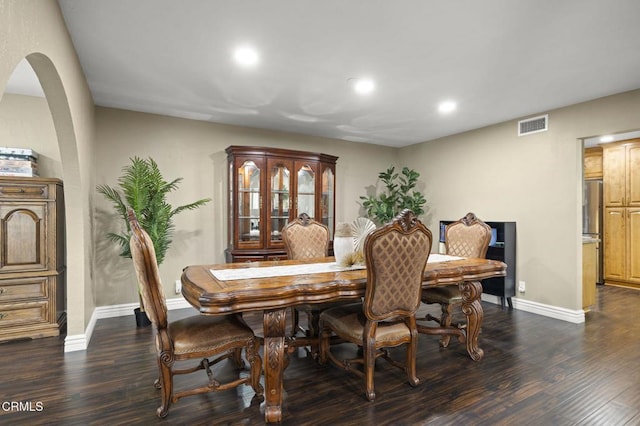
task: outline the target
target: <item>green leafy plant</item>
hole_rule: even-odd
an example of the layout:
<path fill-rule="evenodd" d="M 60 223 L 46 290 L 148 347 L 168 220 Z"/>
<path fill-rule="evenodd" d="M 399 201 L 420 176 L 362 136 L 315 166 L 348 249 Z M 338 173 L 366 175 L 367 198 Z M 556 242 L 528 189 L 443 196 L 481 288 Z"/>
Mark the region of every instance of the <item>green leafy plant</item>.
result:
<path fill-rule="evenodd" d="M 165 180 L 156 163 L 152 158 L 144 159 L 133 157 L 129 165 L 122 167 L 123 174 L 118 180 L 119 190 L 107 185 L 97 185 L 97 191 L 111 201 L 115 210 L 124 223 L 125 231 L 119 234 L 108 232 L 107 237 L 121 247 L 120 255 L 127 258 L 132 258 L 129 243 L 131 233 L 127 213 L 128 206 L 133 209 L 141 226 L 148 234 L 154 245 L 157 263 L 161 264 L 172 241 L 171 236 L 174 229 L 173 217 L 183 211 L 197 209 L 212 200 L 207 198 L 174 208 L 167 202 L 166 198 L 169 193 L 177 189 L 183 178 L 177 178 L 169 182 Z M 145 308 L 141 304 L 141 311 Z"/>
<path fill-rule="evenodd" d="M 427 202 L 422 194 L 414 189 L 420 174 L 414 170 L 407 167 L 403 167 L 401 172 L 397 173 L 393 165 L 385 171 L 379 173 L 378 178 L 385 184 L 385 190 L 381 193 L 368 196 L 360 196 L 364 208 L 368 217 L 379 224 L 384 224 L 390 221 L 401 211 L 406 208 L 412 210 L 417 217 L 424 213 L 423 205 Z"/>

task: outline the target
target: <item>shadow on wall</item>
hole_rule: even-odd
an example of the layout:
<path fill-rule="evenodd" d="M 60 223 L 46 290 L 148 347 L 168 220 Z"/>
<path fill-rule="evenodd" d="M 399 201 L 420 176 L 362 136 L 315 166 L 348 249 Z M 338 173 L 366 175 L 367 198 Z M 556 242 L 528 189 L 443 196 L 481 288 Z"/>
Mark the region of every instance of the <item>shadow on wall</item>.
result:
<path fill-rule="evenodd" d="M 107 306 L 111 305 L 138 302 L 137 280 L 134 270 L 132 259 L 120 257 L 120 247 L 108 238 L 107 233 L 119 233 L 123 224 L 121 218 L 114 213 L 105 210 L 95 209 L 95 269 L 94 276 L 96 300 L 96 306 Z"/>
<path fill-rule="evenodd" d="M 218 151 L 209 156 L 213 166 L 213 174 L 214 182 L 212 195 L 214 215 L 213 219 L 214 223 L 214 233 L 218 235 L 206 236 L 213 238 L 214 244 L 215 263 L 224 263 L 225 259 L 224 252 L 227 247 L 228 237 L 228 218 L 229 214 L 228 201 L 228 168 L 227 155 L 225 151 Z"/>

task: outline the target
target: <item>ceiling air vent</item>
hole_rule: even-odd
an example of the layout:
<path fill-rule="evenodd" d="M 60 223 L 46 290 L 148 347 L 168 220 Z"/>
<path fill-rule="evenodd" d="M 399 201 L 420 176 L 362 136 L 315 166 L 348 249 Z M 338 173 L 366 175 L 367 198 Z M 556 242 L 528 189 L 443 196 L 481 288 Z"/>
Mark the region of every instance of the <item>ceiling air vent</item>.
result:
<path fill-rule="evenodd" d="M 518 121 L 518 135 L 519 136 L 546 131 L 548 130 L 548 115 L 541 116 L 535 117 L 529 119 Z"/>

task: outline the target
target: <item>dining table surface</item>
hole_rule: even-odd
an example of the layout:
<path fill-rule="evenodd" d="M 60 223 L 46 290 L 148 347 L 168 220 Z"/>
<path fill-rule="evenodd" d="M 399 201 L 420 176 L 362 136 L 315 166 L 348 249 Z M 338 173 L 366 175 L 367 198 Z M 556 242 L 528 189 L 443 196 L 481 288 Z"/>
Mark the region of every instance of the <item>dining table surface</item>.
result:
<path fill-rule="evenodd" d="M 183 297 L 203 315 L 225 315 L 256 311 L 263 311 L 265 398 L 265 422 L 270 423 L 282 421 L 283 377 L 289 339 L 286 333 L 286 316 L 288 308 L 295 305 L 321 303 L 351 299 L 357 302 L 365 293 L 367 274 L 365 267 L 337 265 L 333 256 L 313 259 L 269 261 L 188 266 L 184 268 L 181 279 Z M 485 355 L 478 345 L 478 337 L 484 313 L 480 301 L 482 291 L 481 280 L 506 275 L 506 264 L 500 261 L 477 258 L 463 258 L 437 254 L 431 254 L 424 271 L 423 288 L 431 286 L 458 285 L 462 294 L 462 306 L 467 318 L 466 347 L 469 356 L 477 362 Z"/>

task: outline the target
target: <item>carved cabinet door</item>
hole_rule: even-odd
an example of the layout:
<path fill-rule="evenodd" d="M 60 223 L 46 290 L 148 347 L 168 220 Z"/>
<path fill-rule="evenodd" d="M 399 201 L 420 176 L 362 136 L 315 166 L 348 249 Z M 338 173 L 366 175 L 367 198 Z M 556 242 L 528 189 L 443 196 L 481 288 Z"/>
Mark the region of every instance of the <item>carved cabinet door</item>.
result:
<path fill-rule="evenodd" d="M 31 271 L 44 270 L 48 268 L 46 219 L 48 206 L 46 202 L 35 202 L 30 204 L 8 203 L 0 205 L 0 272 L 18 271 Z"/>
<path fill-rule="evenodd" d="M 624 280 L 626 275 L 625 271 L 626 263 L 626 249 L 625 208 L 606 208 L 604 215 L 604 249 L 605 253 L 604 260 L 604 269 L 605 279 L 614 280 Z"/>
<path fill-rule="evenodd" d="M 604 205 L 608 207 L 620 207 L 625 206 L 625 147 L 622 145 L 613 145 L 605 148 L 603 152 L 603 167 Z"/>

